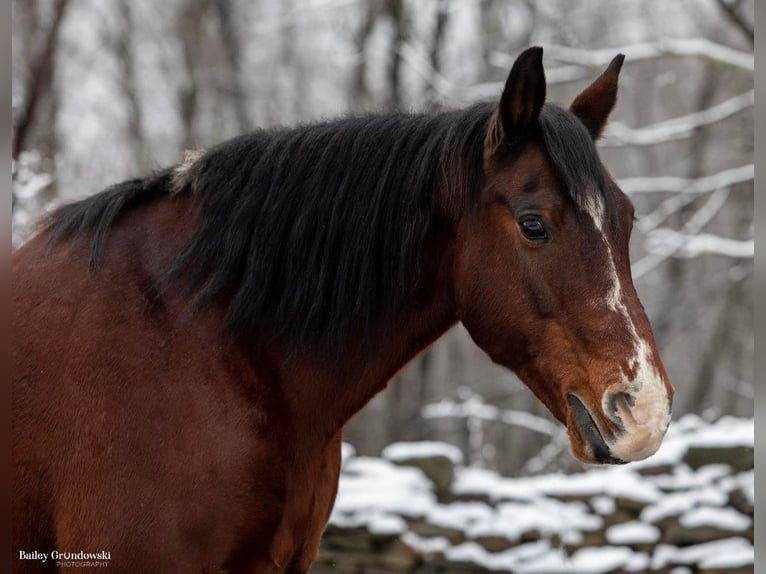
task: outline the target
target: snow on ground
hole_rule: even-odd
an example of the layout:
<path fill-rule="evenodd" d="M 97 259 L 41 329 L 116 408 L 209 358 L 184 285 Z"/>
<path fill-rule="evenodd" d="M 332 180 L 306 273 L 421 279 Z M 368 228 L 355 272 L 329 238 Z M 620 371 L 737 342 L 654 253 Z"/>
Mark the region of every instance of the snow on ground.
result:
<path fill-rule="evenodd" d="M 405 543 L 426 555 L 441 552 L 450 562 L 483 565 L 488 571 L 512 571 L 521 574 L 599 574 L 621 569 L 638 572 L 644 571 L 649 564 L 650 558 L 645 554 L 634 552 L 628 547 L 583 548 L 568 556 L 563 550 L 552 548 L 548 542 L 542 541 L 526 543 L 501 552 L 489 553 L 479 544 L 469 541 L 453 546 L 444 538 L 426 538 L 408 532 L 404 539 Z"/>
<path fill-rule="evenodd" d="M 747 567 L 754 564 L 754 550 L 753 546 L 746 543 L 739 542 L 731 544 L 723 553 L 707 555 L 699 561 L 700 568 L 708 570 L 714 569 L 724 571 L 727 569 Z"/>
<path fill-rule="evenodd" d="M 332 515 L 331 521 L 341 524 L 345 521 L 348 523 L 361 524 L 374 519 L 378 516 L 395 514 L 412 517 L 422 517 L 435 505 L 435 496 L 432 491 L 432 484 L 422 472 L 413 468 L 396 466 L 386 461 L 369 457 L 359 457 L 347 461 L 342 471 L 340 485 Z"/>
<path fill-rule="evenodd" d="M 661 495 L 660 490 L 628 467 L 619 466 L 594 468 L 588 472 L 574 475 L 552 474 L 526 478 L 511 478 L 503 477 L 494 472 L 483 469 L 466 469 L 458 475 L 454 489 L 455 493 L 461 495 L 484 495 L 493 500 L 516 499 L 535 499 L 545 495 L 556 496 L 586 497 L 604 495 L 614 498 L 622 498 L 648 504 L 658 501 Z"/>
<path fill-rule="evenodd" d="M 686 465 L 674 465 L 672 473 L 660 475 L 651 479 L 652 484 L 664 490 L 686 490 L 704 486 L 724 477 L 730 475 L 731 469 L 727 464 L 711 464 L 694 471 Z"/>
<path fill-rule="evenodd" d="M 718 564 L 717 568 L 733 568 L 753 563 L 754 550 L 750 541 L 743 538 L 728 538 L 721 540 L 679 548 L 666 545 L 661 545 L 656 548 L 651 563 L 651 568 L 659 569 L 671 564 L 680 565 L 698 564 L 702 567 L 713 567 L 709 564 Z M 749 561 L 743 559 L 749 556 Z"/>
<path fill-rule="evenodd" d="M 746 531 L 752 524 L 752 519 L 731 508 L 723 508 L 701 507 L 690 510 L 680 517 L 680 525 L 685 528 L 696 528 L 708 526 L 736 532 Z"/>
<path fill-rule="evenodd" d="M 600 496 L 595 496 L 590 499 L 590 505 L 597 514 L 602 515 L 606 515 L 613 514 L 616 510 L 616 504 L 613 498 L 605 495 L 598 495 Z"/>
<path fill-rule="evenodd" d="M 559 534 L 565 541 L 579 542 L 582 532 L 596 531 L 604 525 L 602 519 L 590 512 L 585 504 L 577 502 L 565 503 L 542 497 L 531 504 L 508 502 L 501 503 L 495 507 L 488 520 L 474 524 L 464 530 L 469 538 L 477 538 L 483 536 L 503 536 L 511 540 L 520 540 L 525 533 L 535 532 L 545 535 Z"/>
<path fill-rule="evenodd" d="M 726 464 L 706 464 L 694 470 L 683 461 L 689 447 L 753 447 L 753 421 L 727 417 L 709 424 L 696 417 L 685 417 L 671 427 L 662 449 L 647 461 L 615 467 L 595 467 L 576 475 L 553 474 L 521 478 L 503 477 L 490 470 L 461 466 L 462 456 L 456 447 L 439 443 L 397 443 L 384 450 L 384 459 L 356 456 L 350 445 L 343 448 L 343 464 L 338 496 L 329 522 L 335 536 L 341 536 L 344 529 L 399 541 L 426 560 L 438 558 L 449 563 L 470 564 L 489 571 L 557 574 L 664 571 L 693 572 L 698 568 L 739 568 L 753 563 L 751 510 L 732 506 L 733 494 L 752 505 L 754 490 L 754 471 L 734 468 Z M 409 459 L 448 458 L 456 467 L 450 496 L 438 498 L 433 483 L 420 469 L 405 465 Z M 691 529 L 697 538 L 684 538 Z M 709 540 L 704 536 L 719 536 L 721 540 Z"/>
<path fill-rule="evenodd" d="M 634 469 L 656 466 L 663 464 L 673 465 L 678 463 L 690 446 L 716 446 L 720 447 L 749 446 L 754 445 L 754 419 L 748 419 L 725 416 L 710 425 L 695 415 L 686 415 L 671 424 L 660 448 L 654 455 L 642 461 L 630 464 Z"/>
<path fill-rule="evenodd" d="M 644 544 L 655 543 L 659 541 L 661 537 L 661 530 L 655 526 L 639 521 L 630 521 L 621 524 L 617 524 L 609 528 L 606 532 L 606 539 L 610 544 L 617 545 Z"/>
<path fill-rule="evenodd" d="M 398 462 L 415 458 L 445 457 L 455 464 L 463 464 L 463 455 L 460 449 L 453 445 L 441 442 L 431 441 L 419 441 L 417 442 L 400 442 L 389 445 L 382 451 L 381 456 L 384 458 L 393 462 Z"/>
<path fill-rule="evenodd" d="M 721 507 L 728 502 L 727 493 L 721 488 L 711 486 L 700 489 L 670 493 L 652 505 L 646 507 L 642 510 L 640 518 L 649 523 L 657 523 L 666 518 L 682 514 L 698 506 L 713 507 Z"/>

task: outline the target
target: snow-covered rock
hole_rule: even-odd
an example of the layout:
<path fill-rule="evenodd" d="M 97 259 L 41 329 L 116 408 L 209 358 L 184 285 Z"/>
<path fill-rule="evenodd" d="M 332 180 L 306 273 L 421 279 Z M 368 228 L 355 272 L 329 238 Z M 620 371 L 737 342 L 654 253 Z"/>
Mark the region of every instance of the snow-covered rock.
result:
<path fill-rule="evenodd" d="M 616 545 L 626 545 L 630 546 L 639 545 L 652 544 L 658 542 L 661 537 L 661 533 L 660 529 L 653 525 L 639 521 L 630 521 L 610 527 L 606 532 L 606 539 L 609 544 Z"/>
<path fill-rule="evenodd" d="M 492 572 L 557 574 L 631 572 L 654 572 L 658 574 L 708 574 L 753 572 L 754 472 L 718 459 L 696 467 L 685 462 L 692 445 L 708 448 L 753 447 L 753 422 L 729 417 L 710 424 L 697 417 L 685 417 L 672 425 L 662 449 L 647 461 L 616 467 L 596 467 L 575 475 L 556 474 L 519 478 L 502 477 L 492 470 L 464 467 L 458 449 L 442 443 L 399 443 L 386 448 L 383 459 L 356 456 L 351 445 L 342 447 L 343 464 L 338 495 L 325 536 L 317 572 L 362 572 L 440 572 L 444 574 L 462 574 Z M 437 496 L 437 482 L 416 461 L 434 459 L 447 463 L 455 474 L 447 495 Z"/>
<path fill-rule="evenodd" d="M 389 445 L 382 451 L 382 457 L 397 465 L 410 466 L 420 469 L 433 482 L 437 496 L 444 498 L 450 493 L 455 473 L 455 466 L 462 464 L 463 460 L 462 452 L 457 447 L 443 442 L 429 441 L 421 441 L 417 442 L 400 442 Z"/>

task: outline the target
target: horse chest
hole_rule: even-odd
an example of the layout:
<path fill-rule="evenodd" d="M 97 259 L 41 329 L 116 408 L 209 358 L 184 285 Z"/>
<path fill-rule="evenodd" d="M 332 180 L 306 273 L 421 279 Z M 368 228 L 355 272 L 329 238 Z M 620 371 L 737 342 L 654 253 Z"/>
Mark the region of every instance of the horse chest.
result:
<path fill-rule="evenodd" d="M 231 572 L 250 571 L 295 574 L 307 572 L 317 555 L 320 539 L 333 505 L 337 489 L 340 466 L 340 450 L 341 436 L 339 432 L 330 442 L 314 452 L 310 459 L 301 464 L 286 464 L 282 457 L 275 455 L 270 461 L 266 460 L 257 468 L 254 476 L 253 503 L 249 524 L 259 525 L 235 553 L 231 563 Z"/>

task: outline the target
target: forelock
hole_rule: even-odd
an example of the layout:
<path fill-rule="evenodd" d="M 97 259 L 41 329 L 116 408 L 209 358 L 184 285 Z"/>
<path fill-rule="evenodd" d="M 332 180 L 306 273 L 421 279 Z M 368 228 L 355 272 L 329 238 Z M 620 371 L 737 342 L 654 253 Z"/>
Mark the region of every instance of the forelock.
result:
<path fill-rule="evenodd" d="M 580 120 L 572 113 L 552 104 L 546 104 L 542 109 L 539 120 L 541 137 L 547 153 L 563 187 L 577 206 L 590 215 L 598 225 L 603 221 L 605 206 L 606 174 L 592 137 Z"/>

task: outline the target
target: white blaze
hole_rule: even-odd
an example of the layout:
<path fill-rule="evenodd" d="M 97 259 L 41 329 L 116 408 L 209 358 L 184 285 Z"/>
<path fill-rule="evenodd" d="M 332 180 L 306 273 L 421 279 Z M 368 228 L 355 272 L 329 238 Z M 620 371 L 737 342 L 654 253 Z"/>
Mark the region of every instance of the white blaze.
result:
<path fill-rule="evenodd" d="M 636 374 L 631 378 L 624 376 L 622 382 L 615 383 L 604 392 L 602 410 L 608 412 L 607 399 L 615 392 L 624 392 L 629 394 L 634 402 L 630 406 L 618 405 L 618 413 L 624 425 L 624 431 L 613 442 L 607 441 L 611 455 L 624 461 L 640 460 L 654 453 L 659 447 L 670 420 L 670 407 L 668 394 L 664 381 L 651 362 L 649 345 L 638 333 L 624 301 L 624 295 L 611 248 L 603 230 L 603 218 L 604 208 L 601 198 L 596 195 L 596 199 L 581 207 L 592 217 L 596 227 L 602 235 L 607 251 L 607 272 L 609 284 L 605 297 L 606 304 L 610 310 L 621 315 L 627 326 L 633 342 L 633 356 L 628 367 Z"/>

